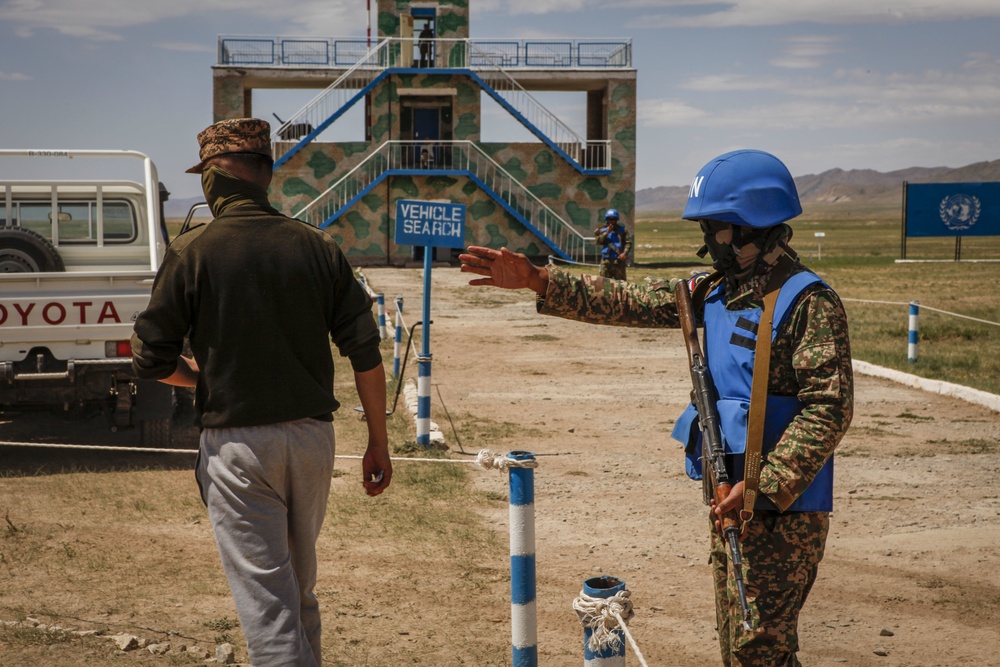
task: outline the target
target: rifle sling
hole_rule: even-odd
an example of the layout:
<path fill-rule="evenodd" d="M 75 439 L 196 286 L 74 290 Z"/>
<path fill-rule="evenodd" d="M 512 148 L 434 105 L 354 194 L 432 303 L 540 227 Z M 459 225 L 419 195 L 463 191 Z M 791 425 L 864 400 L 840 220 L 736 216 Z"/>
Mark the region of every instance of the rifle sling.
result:
<path fill-rule="evenodd" d="M 691 294 L 692 313 L 696 314 L 703 311 L 703 305 L 708 292 L 720 283 L 724 275 L 722 271 L 715 271 L 697 284 L 695 289 Z"/>
<path fill-rule="evenodd" d="M 753 517 L 757 499 L 762 461 L 762 447 L 770 366 L 773 315 L 779 291 L 789 274 L 792 262 L 788 261 L 779 261 L 778 265 L 774 268 L 766 286 L 762 313 L 758 329 L 751 389 L 745 457 L 743 508 L 740 512 L 741 532 L 745 529 L 747 524 Z"/>

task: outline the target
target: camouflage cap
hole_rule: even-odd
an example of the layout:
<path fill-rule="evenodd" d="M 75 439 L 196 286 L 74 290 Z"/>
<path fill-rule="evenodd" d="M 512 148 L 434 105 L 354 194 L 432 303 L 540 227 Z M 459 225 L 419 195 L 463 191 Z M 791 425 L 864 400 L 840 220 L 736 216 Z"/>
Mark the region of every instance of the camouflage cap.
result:
<path fill-rule="evenodd" d="M 216 156 L 231 153 L 253 153 L 271 157 L 270 125 L 267 121 L 253 118 L 225 120 L 215 123 L 198 134 L 200 163 L 187 170 L 187 173 L 202 173 L 205 161 Z"/>

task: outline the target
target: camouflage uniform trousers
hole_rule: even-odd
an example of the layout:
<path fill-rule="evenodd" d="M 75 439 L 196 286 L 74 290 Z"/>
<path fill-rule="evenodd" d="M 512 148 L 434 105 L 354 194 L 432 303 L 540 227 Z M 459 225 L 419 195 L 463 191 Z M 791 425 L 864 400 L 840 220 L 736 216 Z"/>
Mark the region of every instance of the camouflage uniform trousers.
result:
<path fill-rule="evenodd" d="M 725 542 L 712 526 L 710 563 L 713 571 L 719 640 L 724 666 L 729 667 L 797 667 L 801 665 L 796 655 L 799 648 L 797 630 L 798 617 L 816 577 L 819 563 L 822 559 L 829 528 L 829 514 L 817 512 L 757 512 L 747 527 L 747 535 L 741 543 L 745 580 L 753 630 L 749 632 L 742 630 L 742 614 L 734 578 L 728 575 L 729 554 Z"/>
<path fill-rule="evenodd" d="M 626 262 L 622 260 L 613 260 L 607 259 L 600 262 L 600 276 L 613 279 L 623 280 L 627 280 L 626 273 Z"/>

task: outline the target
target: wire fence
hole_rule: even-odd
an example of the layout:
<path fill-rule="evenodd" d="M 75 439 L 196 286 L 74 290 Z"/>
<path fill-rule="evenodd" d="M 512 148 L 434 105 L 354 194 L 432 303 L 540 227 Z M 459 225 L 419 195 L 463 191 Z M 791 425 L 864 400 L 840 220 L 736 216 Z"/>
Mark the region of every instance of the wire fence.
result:
<path fill-rule="evenodd" d="M 995 322 L 935 308 L 920 304 L 919 306 L 921 310 L 927 310 L 959 318 L 994 326 L 1000 326 L 1000 322 Z M 863 303 L 898 306 L 909 306 L 913 303 L 920 303 L 918 302 L 901 302 L 873 300 L 842 298 L 842 301 L 847 302 Z"/>

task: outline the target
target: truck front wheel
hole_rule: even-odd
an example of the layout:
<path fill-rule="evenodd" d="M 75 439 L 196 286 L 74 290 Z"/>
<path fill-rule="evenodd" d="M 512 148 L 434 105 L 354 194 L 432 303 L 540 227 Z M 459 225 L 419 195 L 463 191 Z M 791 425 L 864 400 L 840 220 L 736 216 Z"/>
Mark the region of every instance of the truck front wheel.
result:
<path fill-rule="evenodd" d="M 140 437 L 140 446 L 148 448 L 166 449 L 171 447 L 171 420 L 167 418 L 165 419 L 148 419 L 139 421 Z"/>

